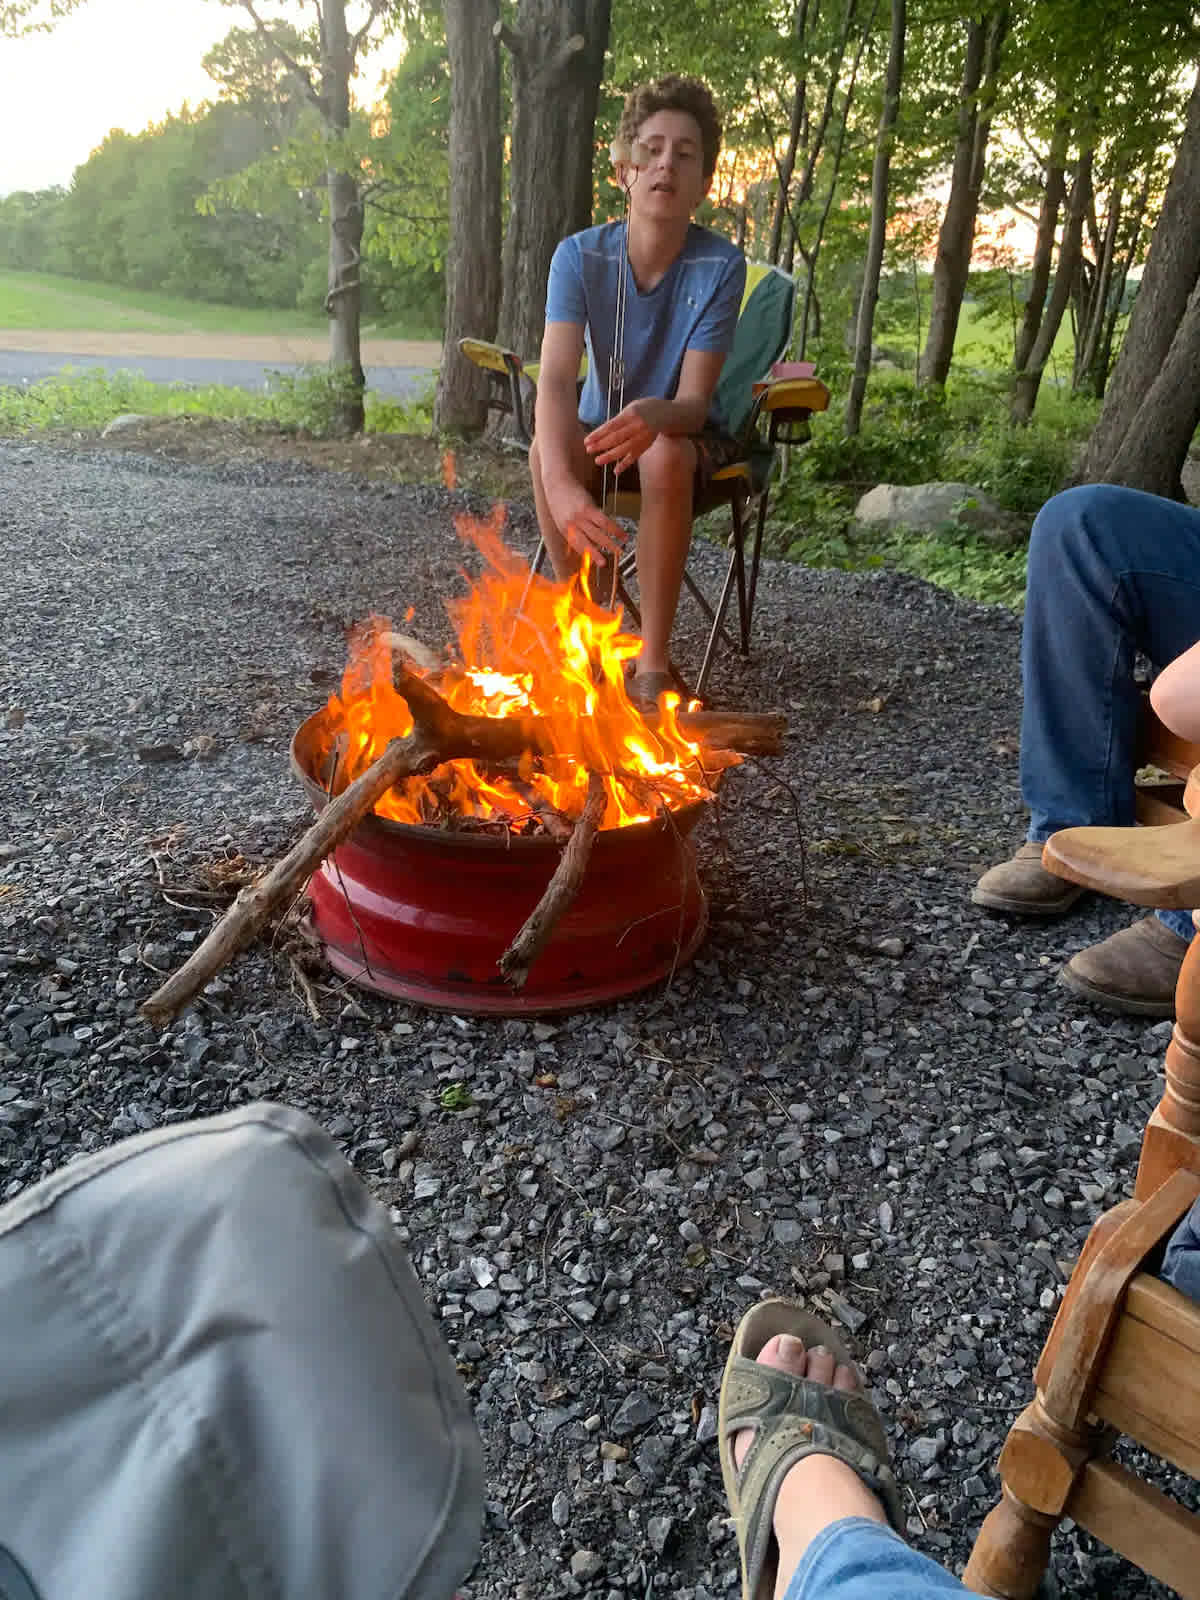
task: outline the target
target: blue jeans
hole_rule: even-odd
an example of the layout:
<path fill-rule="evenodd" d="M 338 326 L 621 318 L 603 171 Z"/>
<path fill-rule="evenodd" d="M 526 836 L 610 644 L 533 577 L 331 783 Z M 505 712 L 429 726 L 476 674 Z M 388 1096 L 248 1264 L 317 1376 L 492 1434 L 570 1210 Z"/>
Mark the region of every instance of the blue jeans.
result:
<path fill-rule="evenodd" d="M 911 1549 L 890 1528 L 866 1518 L 849 1517 L 830 1524 L 810 1542 L 790 1583 L 784 1600 L 916 1600 L 932 1600 L 945 1595 L 964 1595 L 968 1592 L 960 1582 L 927 1557 Z"/>
<path fill-rule="evenodd" d="M 1021 792 L 1031 814 L 1028 838 L 1041 843 L 1059 828 L 1081 824 L 1128 825 L 1134 823 L 1134 774 L 1140 697 L 1131 672 L 1139 651 L 1159 670 L 1200 639 L 1200 510 L 1133 490 L 1105 484 L 1069 489 L 1046 503 L 1035 521 L 1030 542 L 1022 650 L 1024 702 L 1021 730 Z M 1186 939 L 1193 935 L 1190 914 L 1181 910 L 1158 913 L 1165 924 Z"/>
<path fill-rule="evenodd" d="M 1161 1276 L 1190 1299 L 1200 1302 L 1200 1201 L 1197 1201 L 1177 1226 L 1168 1243 L 1164 1259 Z"/>

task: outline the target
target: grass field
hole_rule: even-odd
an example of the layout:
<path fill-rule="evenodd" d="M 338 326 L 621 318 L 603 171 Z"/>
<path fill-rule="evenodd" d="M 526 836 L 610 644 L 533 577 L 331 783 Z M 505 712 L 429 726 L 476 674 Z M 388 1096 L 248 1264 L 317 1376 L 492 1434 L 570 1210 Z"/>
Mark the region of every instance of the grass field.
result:
<path fill-rule="evenodd" d="M 978 306 L 967 300 L 963 305 L 956 334 L 954 360 L 960 367 L 1007 370 L 1012 364 L 1013 338 L 1011 327 L 992 318 L 984 318 Z M 1074 353 L 1074 340 L 1069 321 L 1065 317 L 1056 337 L 1046 375 L 1070 382 Z M 908 324 L 877 332 L 875 342 L 881 347 L 901 351 L 915 359 L 917 352 L 917 327 L 915 314 Z M 928 305 L 922 308 L 920 339 L 922 348 L 928 332 Z"/>
<path fill-rule="evenodd" d="M 0 270 L 0 329 L 123 332 L 264 334 L 284 337 L 323 335 L 329 326 L 324 315 L 309 316 L 295 310 L 225 306 L 53 275 Z M 427 329 L 364 324 L 364 331 L 399 338 L 429 338 Z"/>

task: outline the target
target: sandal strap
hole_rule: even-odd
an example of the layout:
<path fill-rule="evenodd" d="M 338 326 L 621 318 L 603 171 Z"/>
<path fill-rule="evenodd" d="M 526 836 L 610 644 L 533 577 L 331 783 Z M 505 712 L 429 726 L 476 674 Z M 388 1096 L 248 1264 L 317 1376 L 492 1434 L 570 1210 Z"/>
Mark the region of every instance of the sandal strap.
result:
<path fill-rule="evenodd" d="M 877 1412 L 864 1393 L 841 1391 L 738 1356 L 732 1358 L 726 1380 L 725 1437 L 730 1440 L 743 1428 L 753 1428 L 756 1434 L 736 1479 L 740 1507 L 754 1507 L 743 1523 L 744 1561 L 752 1592 L 769 1552 L 773 1536 L 773 1514 L 780 1486 L 791 1467 L 811 1454 L 826 1454 L 847 1464 L 882 1501 L 894 1529 L 903 1536 L 904 1520 L 897 1482 L 889 1464 L 886 1437 Z"/>

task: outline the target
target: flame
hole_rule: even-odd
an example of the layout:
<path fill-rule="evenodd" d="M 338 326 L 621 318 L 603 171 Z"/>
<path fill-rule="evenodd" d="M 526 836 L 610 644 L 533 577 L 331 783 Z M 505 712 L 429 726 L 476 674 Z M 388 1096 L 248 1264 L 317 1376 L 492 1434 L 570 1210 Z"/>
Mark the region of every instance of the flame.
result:
<path fill-rule="evenodd" d="M 533 713 L 544 720 L 553 752 L 536 757 L 528 752 L 511 771 L 486 770 L 472 760 L 453 761 L 387 792 L 374 809 L 399 823 L 443 823 L 448 814 L 498 823 L 521 833 L 548 807 L 572 820 L 583 811 L 589 768 L 605 774 L 607 805 L 602 826 L 609 829 L 644 821 L 668 809 L 712 798 L 717 772 L 740 759 L 729 752 L 713 752 L 688 739 L 677 723 L 678 696 L 666 695 L 653 729 L 626 696 L 625 668 L 640 653 L 639 639 L 621 631 L 622 617 L 593 603 L 579 577 L 562 584 L 538 575 L 502 541 L 503 506 L 486 522 L 456 517 L 458 535 L 477 546 L 485 567 L 464 596 L 446 603 L 459 646 L 457 664 L 442 666 L 405 657 L 405 666 L 430 683 L 455 710 L 494 717 Z M 410 733 L 414 719 L 393 682 L 393 634 L 386 619 L 372 616 L 354 630 L 340 694 L 330 697 L 324 716 L 324 771 L 335 768 L 331 788 L 338 793 L 380 756 L 390 740 Z"/>

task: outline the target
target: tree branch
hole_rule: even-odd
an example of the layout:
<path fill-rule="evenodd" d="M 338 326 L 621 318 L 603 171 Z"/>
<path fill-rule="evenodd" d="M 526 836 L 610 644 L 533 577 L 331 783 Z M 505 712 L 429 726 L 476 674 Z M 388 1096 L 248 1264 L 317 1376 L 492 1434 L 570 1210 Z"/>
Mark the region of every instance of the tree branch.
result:
<path fill-rule="evenodd" d="M 497 963 L 502 975 L 516 991 L 524 986 L 531 968 L 552 936 L 558 924 L 577 896 L 607 803 L 607 790 L 602 776 L 593 771 L 588 774 L 587 796 L 583 812 L 577 820 L 548 885 L 537 905 Z"/>
<path fill-rule="evenodd" d="M 315 88 L 308 70 L 290 55 L 259 16 L 252 0 L 240 0 L 241 4 L 251 17 L 261 37 L 277 58 L 281 60 L 295 78 L 305 96 L 324 118 L 326 114 L 326 99 Z"/>
<path fill-rule="evenodd" d="M 510 52 L 517 59 L 523 59 L 526 48 L 526 41 L 502 19 L 493 25 L 493 34 Z"/>
<path fill-rule="evenodd" d="M 369 15 L 358 32 L 353 35 L 349 44 L 349 55 L 352 72 L 359 51 L 378 17 L 390 8 L 391 0 L 371 0 Z"/>
<path fill-rule="evenodd" d="M 585 48 L 586 40 L 584 34 L 578 33 L 567 38 L 558 48 L 547 64 L 547 70 L 550 75 L 555 76 L 564 70 L 572 58 Z"/>

